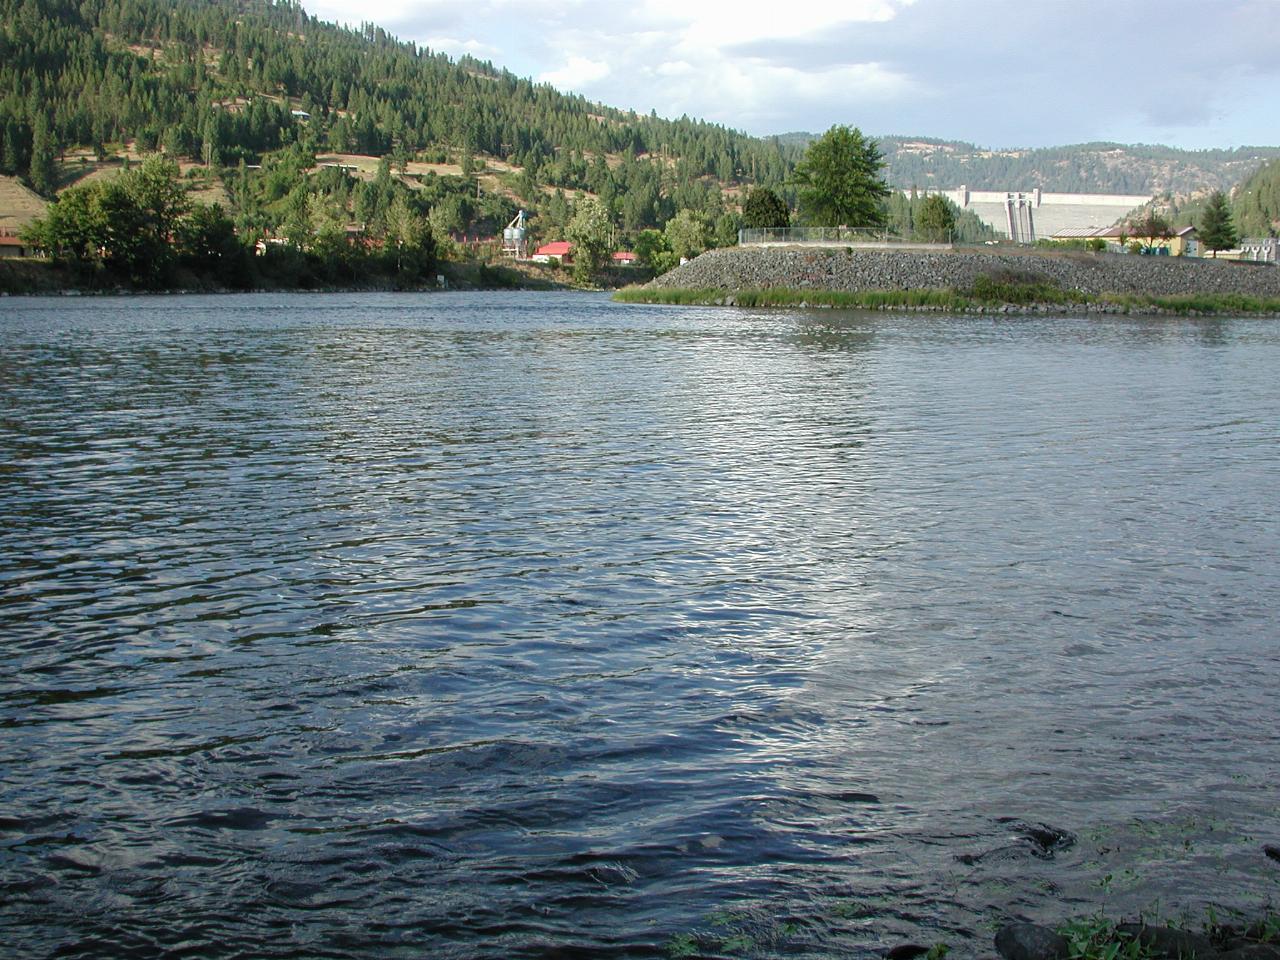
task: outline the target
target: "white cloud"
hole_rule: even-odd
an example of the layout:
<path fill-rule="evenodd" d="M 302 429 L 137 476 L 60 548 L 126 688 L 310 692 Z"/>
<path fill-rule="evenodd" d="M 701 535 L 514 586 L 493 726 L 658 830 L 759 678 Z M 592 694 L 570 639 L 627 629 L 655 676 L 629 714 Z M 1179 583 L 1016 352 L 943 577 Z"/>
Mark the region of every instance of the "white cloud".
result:
<path fill-rule="evenodd" d="M 609 64 L 603 61 L 592 60 L 582 56 L 569 55 L 567 63 L 557 69 L 541 73 L 537 79 L 541 82 L 548 83 L 564 91 L 580 92 L 608 76 L 611 71 Z"/>
<path fill-rule="evenodd" d="M 442 52 L 454 58 L 464 55 L 469 55 L 478 59 L 489 59 L 500 58 L 501 52 L 498 48 L 472 39 L 465 40 L 452 37 L 428 37 L 418 42 L 423 46 L 427 47 L 434 52 Z"/>
<path fill-rule="evenodd" d="M 792 0 L 780 7 L 772 0 L 560 0 L 556 4 L 506 0 L 367 0 L 357 8 L 331 0 L 302 0 L 309 12 L 341 23 L 372 21 L 401 37 L 456 56 L 469 54 L 612 106 L 701 118 L 759 134 L 805 129 L 817 132 L 835 123 L 856 124 L 871 134 L 908 133 L 956 137 L 999 147 L 1102 138 L 1149 139 L 1171 119 L 1158 110 L 1172 101 L 1185 121 L 1174 142 L 1274 142 L 1274 124 L 1235 91 L 1273 83 L 1280 71 L 1273 53 L 1280 30 L 1280 3 L 1273 0 L 1165 0 L 1166 15 L 1153 20 L 1143 5 L 1100 0 L 1028 4 L 1021 0 Z M 1133 71 L 1112 73 L 1114 64 L 1131 61 L 1136 36 L 1148 50 L 1199 50 L 1197 57 L 1178 59 L 1172 98 L 1151 102 L 1150 84 L 1128 82 Z"/>
<path fill-rule="evenodd" d="M 639 0 L 632 8 L 639 19 L 675 26 L 683 43 L 703 46 L 712 51 L 732 44 L 773 38 L 794 37 L 820 32 L 842 24 L 861 22 L 883 22 L 893 19 L 900 7 L 910 4 L 914 0 L 789 0 L 783 12 L 775 2 L 763 0 L 649 0 Z"/>

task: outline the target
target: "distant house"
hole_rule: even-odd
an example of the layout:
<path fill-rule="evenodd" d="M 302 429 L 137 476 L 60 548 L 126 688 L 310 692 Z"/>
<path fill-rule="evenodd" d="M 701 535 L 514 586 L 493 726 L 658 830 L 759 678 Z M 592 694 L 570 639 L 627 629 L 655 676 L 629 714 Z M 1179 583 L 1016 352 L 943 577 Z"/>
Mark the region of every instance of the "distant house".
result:
<path fill-rule="evenodd" d="M 571 256 L 572 244 L 567 241 L 555 241 L 540 246 L 534 253 L 531 259 L 536 262 L 543 263 L 549 263 L 553 261 L 560 263 L 566 263 L 571 262 Z"/>
<path fill-rule="evenodd" d="M 16 236 L 8 235 L 0 235 L 0 258 L 23 258 L 35 255 L 35 250 Z"/>
<path fill-rule="evenodd" d="M 310 121 L 311 117 L 309 112 L 299 109 L 293 109 L 291 112 L 291 116 L 297 119 Z"/>
<path fill-rule="evenodd" d="M 1170 255 L 1196 257 L 1200 256 L 1200 247 L 1197 230 L 1194 226 L 1186 226 L 1175 231 L 1174 235 L 1169 242 Z"/>
<path fill-rule="evenodd" d="M 611 258 L 614 265 L 623 266 L 631 266 L 637 264 L 639 259 L 637 254 L 631 251 L 618 251 L 613 253 Z"/>

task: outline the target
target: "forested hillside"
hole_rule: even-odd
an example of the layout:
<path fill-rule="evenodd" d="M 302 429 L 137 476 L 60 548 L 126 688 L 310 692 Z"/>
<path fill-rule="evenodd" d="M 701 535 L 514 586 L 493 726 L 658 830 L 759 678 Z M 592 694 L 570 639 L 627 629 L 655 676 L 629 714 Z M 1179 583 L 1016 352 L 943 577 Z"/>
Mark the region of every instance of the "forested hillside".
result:
<path fill-rule="evenodd" d="M 725 192 L 743 184 L 780 184 L 799 150 L 687 118 L 667 120 L 607 108 L 467 58 L 459 61 L 396 39 L 371 24 L 356 32 L 321 23 L 288 0 L 0 0 L 0 173 L 21 175 L 39 193 L 50 197 L 77 175 L 64 161 L 79 146 L 102 162 L 128 145 L 134 155 L 158 150 L 220 170 L 240 225 L 272 230 L 305 205 L 305 196 L 279 203 L 299 186 L 283 179 L 312 167 L 315 156 L 326 152 L 387 158 L 423 208 L 446 205 L 436 216 L 448 229 L 493 231 L 523 203 L 541 216 L 546 233 L 564 226 L 575 191 L 598 195 L 625 232 L 660 226 L 679 209 L 696 210 L 713 224 L 726 213 Z M 441 164 L 434 185 L 410 176 L 410 163 Z M 474 181 L 492 158 L 489 192 Z M 347 204 L 360 184 L 346 183 Z"/>
<path fill-rule="evenodd" d="M 1057 192 L 1190 195 L 1216 189 L 1229 190 L 1269 160 L 1280 157 L 1280 146 L 1192 151 L 1163 146 L 1092 143 L 1037 149 L 985 149 L 969 143 L 920 137 L 886 136 L 877 139 L 887 162 L 886 176 L 890 184 L 904 188 L 952 188 L 964 185 L 976 190 L 1025 190 L 1037 188 Z M 810 134 L 785 134 L 778 139 L 789 146 L 803 146 L 814 137 Z"/>
<path fill-rule="evenodd" d="M 1236 227 L 1241 236 L 1250 237 L 1273 236 L 1280 232 L 1280 159 L 1266 165 L 1241 184 L 1232 194 L 1232 209 Z"/>

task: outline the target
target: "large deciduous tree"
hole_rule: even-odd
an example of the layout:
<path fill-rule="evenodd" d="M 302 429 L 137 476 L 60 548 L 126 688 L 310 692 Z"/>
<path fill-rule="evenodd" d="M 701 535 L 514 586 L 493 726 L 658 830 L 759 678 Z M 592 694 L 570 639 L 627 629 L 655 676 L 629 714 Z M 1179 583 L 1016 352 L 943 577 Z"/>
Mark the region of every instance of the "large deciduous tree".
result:
<path fill-rule="evenodd" d="M 693 211 L 685 209 L 678 212 L 666 225 L 664 233 L 668 246 L 678 259 L 692 259 L 706 250 L 710 244 L 709 231 L 705 218 Z"/>
<path fill-rule="evenodd" d="M 799 190 L 800 208 L 809 222 L 817 226 L 880 227 L 885 221 L 883 202 L 890 192 L 880 173 L 885 164 L 875 141 L 866 138 L 859 129 L 836 125 L 811 144 L 792 177 Z"/>
<path fill-rule="evenodd" d="M 587 199 L 580 203 L 566 230 L 566 236 L 571 244 L 575 277 L 584 282 L 590 281 L 602 270 L 612 251 L 612 239 L 613 229 L 604 205 L 597 200 Z"/>
<path fill-rule="evenodd" d="M 1236 231 L 1227 199 L 1222 191 L 1215 191 L 1209 198 L 1201 219 L 1198 232 L 1201 243 L 1212 252 L 1215 259 L 1217 251 L 1233 248 L 1238 242 L 1239 238 Z"/>

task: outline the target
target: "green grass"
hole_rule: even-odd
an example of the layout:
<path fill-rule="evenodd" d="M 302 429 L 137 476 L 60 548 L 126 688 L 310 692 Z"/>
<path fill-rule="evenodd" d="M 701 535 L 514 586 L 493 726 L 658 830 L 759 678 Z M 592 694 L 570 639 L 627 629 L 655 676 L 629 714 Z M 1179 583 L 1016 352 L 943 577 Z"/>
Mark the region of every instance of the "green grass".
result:
<path fill-rule="evenodd" d="M 1241 314 L 1280 315 L 1280 298 L 1262 298 L 1236 294 L 1204 294 L 1169 296 L 1126 294 L 1089 295 L 1075 290 L 1067 290 L 1047 282 L 1016 278 L 979 276 L 969 290 L 933 289 L 840 291 L 783 287 L 735 290 L 720 288 L 665 288 L 631 287 L 615 292 L 614 299 L 620 302 L 672 305 L 728 305 L 751 308 L 808 307 L 879 310 L 926 308 L 943 312 L 961 312 L 978 308 L 1050 306 L 1102 306 L 1124 313 L 1167 313 L 1183 315 L 1236 315 Z"/>
<path fill-rule="evenodd" d="M 1106 295 L 1093 299 L 1094 302 L 1108 303 L 1140 310 L 1152 307 L 1180 314 L 1196 313 L 1201 314 L 1280 314 L 1280 298 L 1264 298 L 1229 293 L 1225 294 L 1197 294 L 1166 296 L 1138 295 Z"/>

